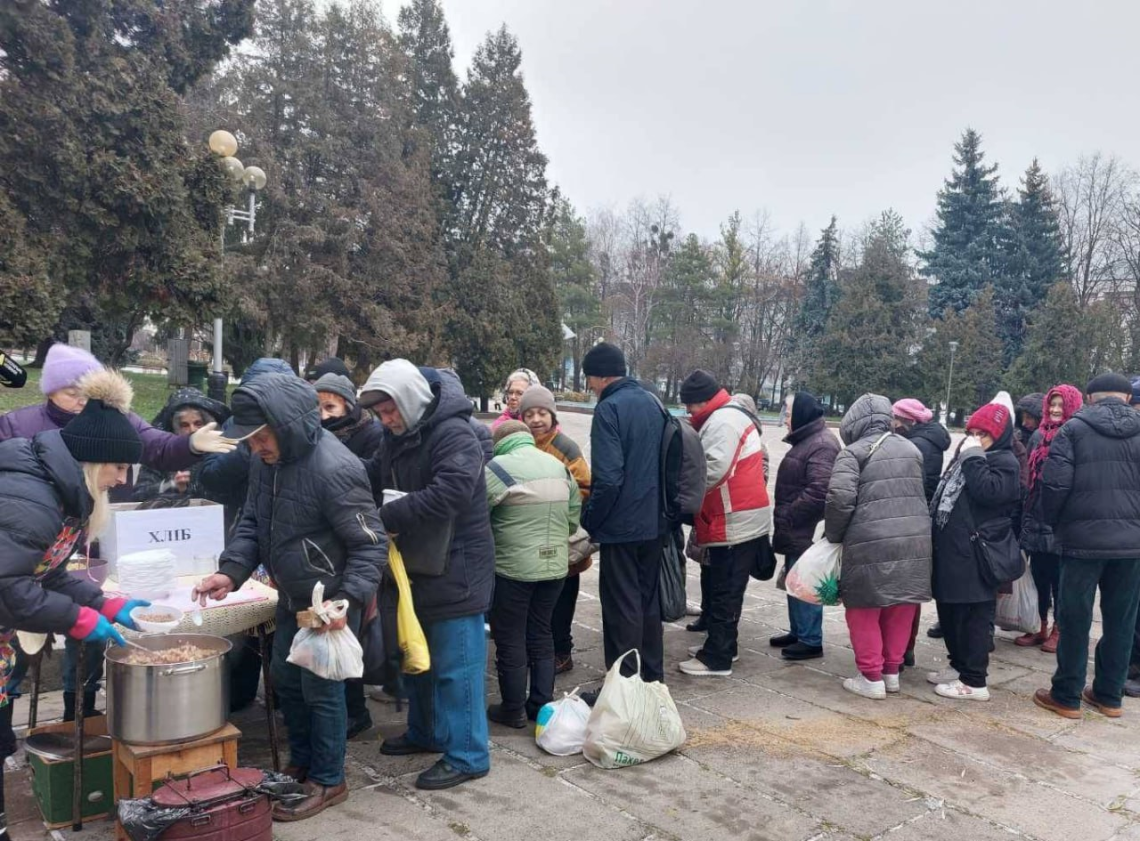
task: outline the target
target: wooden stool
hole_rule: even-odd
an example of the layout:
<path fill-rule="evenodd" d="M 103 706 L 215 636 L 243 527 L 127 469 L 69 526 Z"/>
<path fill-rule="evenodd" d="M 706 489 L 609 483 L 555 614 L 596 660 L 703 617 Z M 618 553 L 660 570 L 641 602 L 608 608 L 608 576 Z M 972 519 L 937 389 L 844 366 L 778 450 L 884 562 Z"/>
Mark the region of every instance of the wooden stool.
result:
<path fill-rule="evenodd" d="M 168 775 L 181 776 L 222 764 L 232 768 L 237 768 L 237 750 L 241 732 L 228 722 L 224 727 L 200 739 L 168 745 L 147 746 L 125 744 L 115 739 L 112 746 L 113 788 L 115 803 L 123 799 L 146 797 L 152 792 L 154 780 L 164 780 Z M 122 841 L 127 837 L 121 826 L 116 822 L 116 838 Z"/>

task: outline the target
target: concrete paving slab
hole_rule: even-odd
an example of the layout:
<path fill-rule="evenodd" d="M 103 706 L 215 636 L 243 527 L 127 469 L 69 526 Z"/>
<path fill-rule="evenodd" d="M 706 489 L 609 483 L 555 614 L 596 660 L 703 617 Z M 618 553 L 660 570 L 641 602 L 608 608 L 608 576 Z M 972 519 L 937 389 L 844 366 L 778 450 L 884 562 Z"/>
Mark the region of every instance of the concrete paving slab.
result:
<path fill-rule="evenodd" d="M 858 761 L 857 765 L 890 781 L 906 785 L 966 812 L 1027 833 L 1042 841 L 1071 841 L 1075 837 L 1087 841 L 1106 841 L 1129 823 L 1128 818 L 1081 799 L 1011 773 L 1003 772 L 962 754 L 942 748 L 922 739 L 912 738 L 886 747 Z"/>
<path fill-rule="evenodd" d="M 680 839 L 729 838 L 745 841 L 806 841 L 818 835 L 822 828 L 818 822 L 684 757 L 669 756 L 641 766 L 605 771 L 591 767 L 568 772 L 562 777 L 573 784 L 623 808 L 671 837 Z"/>
<path fill-rule="evenodd" d="M 605 797 L 579 785 L 568 785 L 562 777 L 534 769 L 518 759 L 497 750 L 492 757 L 493 773 L 486 778 L 441 792 L 417 792 L 416 796 L 460 836 L 469 835 L 485 841 L 518 841 L 522 839 L 543 839 L 547 841 L 580 841 L 587 838 L 605 838 L 609 841 L 637 841 L 646 837 L 653 830 L 639 819 L 648 816 L 624 812 L 616 804 L 625 805 L 622 798 L 603 785 Z M 605 772 L 591 767 L 566 772 L 590 779 L 592 774 L 604 775 L 638 769 L 623 769 L 618 772 Z"/>

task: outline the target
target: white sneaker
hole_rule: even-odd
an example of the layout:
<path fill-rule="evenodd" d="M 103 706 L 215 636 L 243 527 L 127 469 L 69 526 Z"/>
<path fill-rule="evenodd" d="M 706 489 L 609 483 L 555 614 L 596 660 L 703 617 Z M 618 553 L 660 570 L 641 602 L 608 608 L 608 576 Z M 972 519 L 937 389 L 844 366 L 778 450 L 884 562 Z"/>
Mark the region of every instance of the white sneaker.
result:
<path fill-rule="evenodd" d="M 713 670 L 696 658 L 680 663 L 678 667 L 681 672 L 689 676 L 702 677 L 726 677 L 731 676 L 732 672 L 731 668 L 723 670 Z"/>
<path fill-rule="evenodd" d="M 900 692 L 900 678 L 899 674 L 883 674 L 883 681 L 885 685 L 885 691 L 892 694 Z"/>
<path fill-rule="evenodd" d="M 703 649 L 703 645 L 695 645 L 688 648 L 688 652 L 691 657 L 696 657 L 699 652 Z M 732 658 L 732 662 L 736 662 L 740 659 L 740 655 L 738 654 Z"/>
<path fill-rule="evenodd" d="M 866 698 L 877 700 L 885 700 L 887 691 L 883 680 L 872 682 L 868 680 L 860 673 L 857 677 L 845 679 L 843 683 L 843 688 L 848 691 Z"/>
<path fill-rule="evenodd" d="M 936 685 L 950 683 L 959 679 L 959 672 L 951 667 L 939 672 L 931 672 L 927 674 L 926 678 L 929 683 Z"/>
<path fill-rule="evenodd" d="M 936 685 L 935 692 L 940 696 L 958 700 L 967 700 L 990 701 L 990 694 L 987 687 L 978 688 L 967 685 L 958 680 Z"/>

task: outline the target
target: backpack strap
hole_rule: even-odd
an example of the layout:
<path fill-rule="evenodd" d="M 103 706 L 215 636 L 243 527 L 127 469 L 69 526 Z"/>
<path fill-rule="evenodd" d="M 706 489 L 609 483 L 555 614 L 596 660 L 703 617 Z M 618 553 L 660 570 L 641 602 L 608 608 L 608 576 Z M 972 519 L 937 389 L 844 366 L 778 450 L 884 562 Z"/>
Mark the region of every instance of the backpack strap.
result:
<path fill-rule="evenodd" d="M 515 479 L 511 475 L 502 465 L 493 460 L 487 464 L 487 468 L 509 488 L 517 484 Z"/>
<path fill-rule="evenodd" d="M 710 416 L 723 409 L 734 409 L 744 414 L 751 422 L 755 428 L 759 436 L 763 438 L 762 425 L 761 420 L 754 414 L 742 406 L 730 402 L 715 409 Z"/>

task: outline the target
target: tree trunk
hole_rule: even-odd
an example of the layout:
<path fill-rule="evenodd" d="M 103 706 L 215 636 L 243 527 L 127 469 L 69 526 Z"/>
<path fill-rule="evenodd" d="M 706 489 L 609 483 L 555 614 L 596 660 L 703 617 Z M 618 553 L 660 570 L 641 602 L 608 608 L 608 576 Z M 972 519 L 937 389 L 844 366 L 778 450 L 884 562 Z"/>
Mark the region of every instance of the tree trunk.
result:
<path fill-rule="evenodd" d="M 51 346 L 57 342 L 53 336 L 48 336 L 37 345 L 34 358 L 28 367 L 35 368 L 42 368 L 48 351 Z"/>
<path fill-rule="evenodd" d="M 479 398 L 480 404 L 480 412 L 484 413 L 488 413 L 488 397 L 484 395 Z"/>

